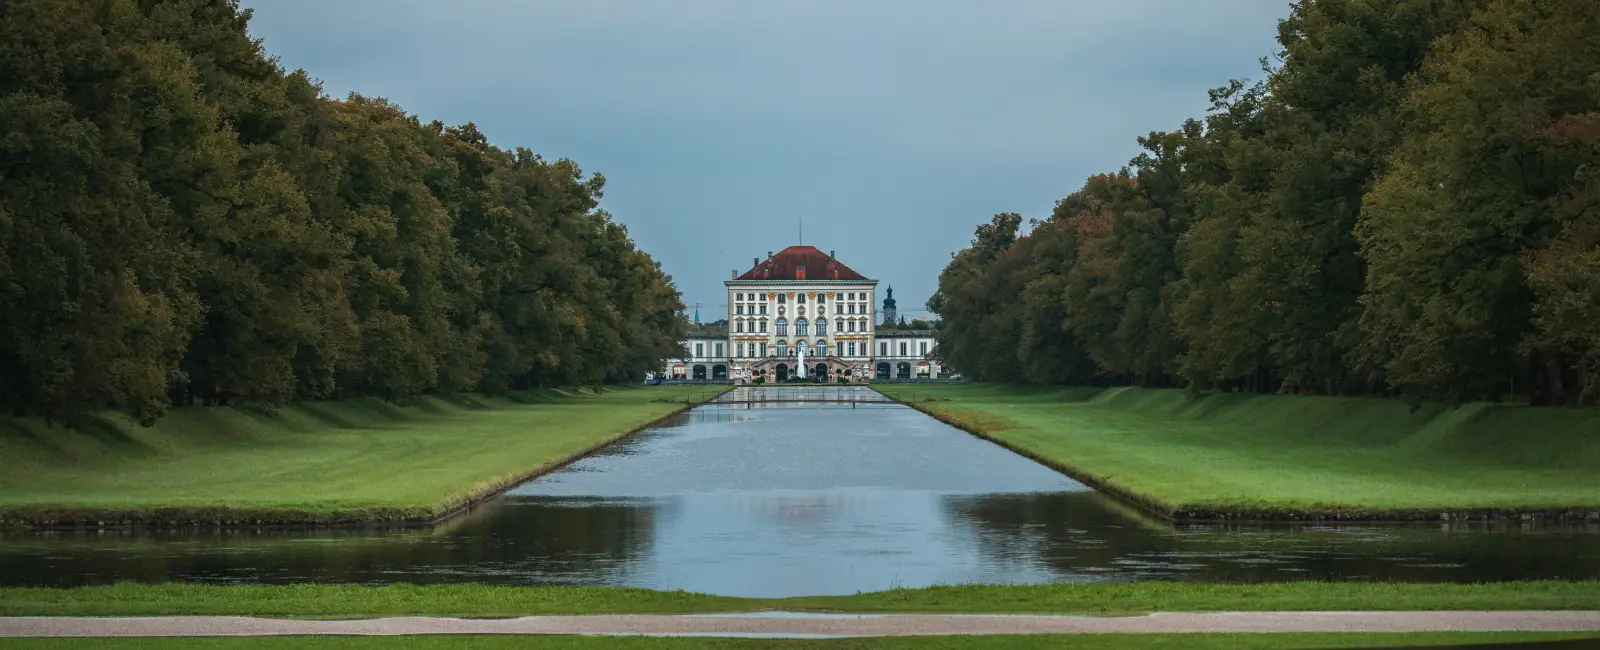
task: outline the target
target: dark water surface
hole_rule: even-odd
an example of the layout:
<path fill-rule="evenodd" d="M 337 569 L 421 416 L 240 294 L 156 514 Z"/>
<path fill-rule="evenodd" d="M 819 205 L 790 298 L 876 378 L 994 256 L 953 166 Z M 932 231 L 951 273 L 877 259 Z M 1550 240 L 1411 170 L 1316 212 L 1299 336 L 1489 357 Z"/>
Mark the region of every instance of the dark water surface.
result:
<path fill-rule="evenodd" d="M 431 529 L 402 531 L 16 533 L 0 539 L 0 583 L 62 586 L 124 580 L 229 583 L 481 582 L 507 584 L 619 585 L 749 596 L 833 594 L 938 584 L 1132 580 L 1271 581 L 1306 579 L 1461 581 L 1600 577 L 1600 524 L 1197 525 L 1172 527 L 1150 519 L 1056 472 L 899 405 L 727 404 L 702 407 L 552 474 L 521 486 L 496 501 Z"/>

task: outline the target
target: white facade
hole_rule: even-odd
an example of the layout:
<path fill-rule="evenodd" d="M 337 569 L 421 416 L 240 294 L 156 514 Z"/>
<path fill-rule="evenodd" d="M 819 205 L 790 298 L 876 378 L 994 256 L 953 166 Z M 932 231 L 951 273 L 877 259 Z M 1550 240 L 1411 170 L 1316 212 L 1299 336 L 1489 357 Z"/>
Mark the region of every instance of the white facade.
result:
<path fill-rule="evenodd" d="M 802 347 L 808 357 L 836 357 L 848 361 L 870 359 L 873 336 L 873 297 L 876 280 L 810 283 L 793 281 L 728 281 L 730 355 L 735 366 L 746 366 L 765 358 L 796 356 Z"/>
<path fill-rule="evenodd" d="M 941 374 L 941 364 L 931 357 L 936 347 L 936 333 L 930 330 L 898 330 L 881 332 L 876 336 L 872 367 L 874 379 L 911 379 L 938 378 Z"/>

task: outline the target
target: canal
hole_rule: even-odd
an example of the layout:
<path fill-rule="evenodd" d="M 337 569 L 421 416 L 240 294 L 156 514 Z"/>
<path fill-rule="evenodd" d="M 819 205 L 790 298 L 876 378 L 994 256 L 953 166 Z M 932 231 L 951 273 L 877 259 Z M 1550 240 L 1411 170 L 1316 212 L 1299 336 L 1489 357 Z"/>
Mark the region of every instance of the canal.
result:
<path fill-rule="evenodd" d="M 1593 524 L 1173 525 L 1148 517 L 1059 473 L 860 388 L 831 388 L 778 402 L 750 400 L 739 390 L 520 487 L 458 518 L 421 530 L 12 533 L 0 542 L 0 583 L 71 586 L 125 580 L 255 584 L 301 582 L 374 584 L 391 582 L 604 585 L 675 589 L 743 596 L 838 594 L 939 584 L 1141 580 L 1276 581 L 1299 579 L 1457 581 L 1600 577 L 1600 526 Z"/>

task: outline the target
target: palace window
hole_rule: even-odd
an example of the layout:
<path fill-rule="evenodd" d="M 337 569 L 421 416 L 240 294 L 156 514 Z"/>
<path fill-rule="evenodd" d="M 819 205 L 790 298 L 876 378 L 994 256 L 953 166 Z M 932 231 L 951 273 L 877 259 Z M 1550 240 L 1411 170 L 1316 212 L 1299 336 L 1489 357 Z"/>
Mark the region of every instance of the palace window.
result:
<path fill-rule="evenodd" d="M 736 293 L 736 301 L 740 301 L 744 300 L 744 294 L 742 293 Z"/>
<path fill-rule="evenodd" d="M 901 357 L 908 356 L 907 343 L 903 341 L 899 343 L 899 353 Z"/>
<path fill-rule="evenodd" d="M 797 295 L 796 304 L 802 304 L 806 303 L 806 294 L 802 293 Z"/>
<path fill-rule="evenodd" d="M 826 302 L 827 294 L 818 294 L 816 298 L 816 303 L 820 306 Z M 819 306 L 819 312 L 819 314 L 821 310 Z"/>
<path fill-rule="evenodd" d="M 744 320 L 739 320 L 735 322 L 735 331 L 738 333 L 744 333 Z"/>
<path fill-rule="evenodd" d="M 836 333 L 845 331 L 844 321 L 841 319 L 836 319 L 834 325 L 834 330 Z"/>
<path fill-rule="evenodd" d="M 736 315 L 740 315 L 744 314 L 744 305 L 740 304 L 741 305 L 736 305 Z"/>
<path fill-rule="evenodd" d="M 815 348 L 817 351 L 818 356 L 822 356 L 824 357 L 828 356 L 828 348 L 826 342 L 820 339 L 816 341 Z"/>
<path fill-rule="evenodd" d="M 763 357 L 767 356 L 767 343 L 761 342 L 759 345 L 759 356 Z"/>
<path fill-rule="evenodd" d="M 887 342 L 880 342 L 879 355 L 887 357 L 889 353 L 889 347 Z"/>
<path fill-rule="evenodd" d="M 763 303 L 759 307 L 759 313 L 762 315 L 767 315 L 768 311 L 767 305 Z"/>
<path fill-rule="evenodd" d="M 820 318 L 815 321 L 816 327 L 816 334 L 820 336 L 826 336 L 828 327 L 825 319 Z"/>
<path fill-rule="evenodd" d="M 848 345 L 848 352 L 850 353 L 847 355 L 852 357 L 856 356 L 856 343 L 850 342 Z"/>
<path fill-rule="evenodd" d="M 928 344 L 925 340 L 919 343 L 919 354 L 925 357 L 928 353 Z"/>
<path fill-rule="evenodd" d="M 786 304 L 786 294 L 778 294 L 777 300 L 778 304 Z"/>
<path fill-rule="evenodd" d="M 795 324 L 796 334 L 798 336 L 804 336 L 808 334 L 808 321 L 804 318 L 798 318 Z"/>
<path fill-rule="evenodd" d="M 719 342 L 714 344 L 714 356 L 717 358 L 723 358 L 725 349 L 724 347 L 724 343 Z"/>
<path fill-rule="evenodd" d="M 780 316 L 776 321 L 776 325 L 775 334 L 782 336 L 788 334 L 788 320 Z"/>
<path fill-rule="evenodd" d="M 788 356 L 787 343 L 781 340 L 776 342 L 776 356 Z"/>
<path fill-rule="evenodd" d="M 852 332 L 856 331 L 856 324 L 854 320 L 848 321 L 848 331 Z"/>
<path fill-rule="evenodd" d="M 704 356 L 703 343 L 696 343 L 694 357 L 697 358 L 703 358 Z"/>
<path fill-rule="evenodd" d="M 857 312 L 855 312 L 856 308 L 856 304 L 851 304 L 849 305 L 848 306 L 848 312 L 846 313 L 853 314 Z"/>
<path fill-rule="evenodd" d="M 759 333 L 767 333 L 767 321 L 763 319 L 759 323 Z"/>

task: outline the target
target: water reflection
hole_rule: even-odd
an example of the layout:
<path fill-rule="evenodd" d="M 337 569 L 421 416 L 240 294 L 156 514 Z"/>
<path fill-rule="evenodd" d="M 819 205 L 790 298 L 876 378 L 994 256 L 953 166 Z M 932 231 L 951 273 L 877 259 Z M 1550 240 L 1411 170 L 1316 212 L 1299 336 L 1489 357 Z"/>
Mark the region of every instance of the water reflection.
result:
<path fill-rule="evenodd" d="M 1600 577 L 1600 525 L 1575 523 L 1538 526 L 1469 524 L 1170 526 L 1140 514 L 1055 472 L 900 406 L 748 408 L 728 403 L 701 408 L 531 483 L 464 516 L 425 530 L 9 534 L 0 543 L 0 580 L 7 584 L 72 585 L 120 580 L 279 583 L 304 581 L 373 584 L 386 582 L 621 585 L 759 596 L 841 593 L 946 583 L 1014 583 L 1159 579 L 1241 581 L 1305 579 L 1476 580 Z"/>

